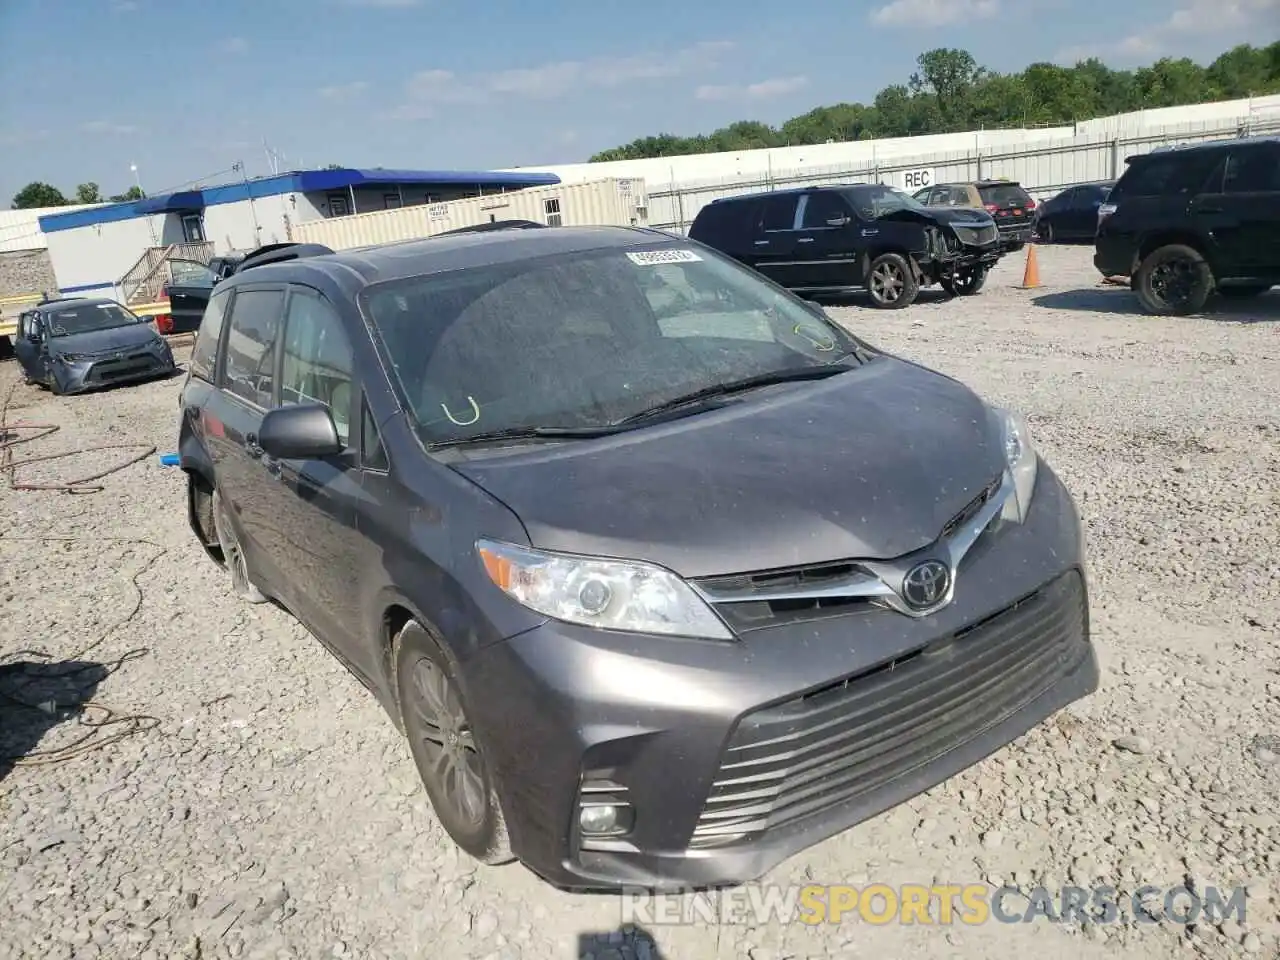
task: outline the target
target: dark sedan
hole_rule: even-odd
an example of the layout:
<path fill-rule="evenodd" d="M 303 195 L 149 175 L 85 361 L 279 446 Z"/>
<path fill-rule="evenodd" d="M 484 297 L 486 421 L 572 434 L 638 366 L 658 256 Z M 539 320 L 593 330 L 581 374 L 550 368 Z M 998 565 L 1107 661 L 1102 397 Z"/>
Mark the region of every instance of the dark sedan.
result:
<path fill-rule="evenodd" d="M 1107 199 L 1115 181 L 1102 181 L 1076 185 L 1062 191 L 1040 205 L 1037 211 L 1034 226 L 1037 241 L 1045 244 L 1057 242 L 1092 241 L 1097 231 L 1100 207 Z"/>
<path fill-rule="evenodd" d="M 1023 417 L 989 405 L 957 381 L 873 348 L 794 295 L 710 248 L 651 229 L 567 227 L 469 233 L 259 265 L 217 286 L 198 334 L 181 403 L 180 444 L 192 530 L 244 600 L 275 599 L 291 611 L 375 694 L 405 735 L 439 820 L 462 850 L 489 864 L 517 858 L 551 882 L 573 888 L 676 887 L 747 881 L 792 855 L 954 775 L 1097 687 L 1100 674 L 1090 638 L 1082 527 L 1070 494 L 1034 448 Z"/>
<path fill-rule="evenodd" d="M 14 351 L 27 383 L 40 383 L 58 394 L 73 394 L 96 388 L 176 373 L 177 369 L 172 350 L 150 321 L 137 316 L 116 301 L 100 298 L 67 298 L 39 304 L 21 315 Z"/>

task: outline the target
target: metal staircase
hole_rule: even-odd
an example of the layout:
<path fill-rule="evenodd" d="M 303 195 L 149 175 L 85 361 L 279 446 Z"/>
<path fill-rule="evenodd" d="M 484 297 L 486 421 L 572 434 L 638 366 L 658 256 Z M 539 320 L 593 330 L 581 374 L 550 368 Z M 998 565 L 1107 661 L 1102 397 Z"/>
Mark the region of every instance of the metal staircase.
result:
<path fill-rule="evenodd" d="M 119 281 L 125 304 L 129 306 L 157 301 L 163 287 L 170 279 L 169 260 L 174 259 L 193 260 L 207 265 L 214 255 L 214 242 L 178 243 L 147 248 L 135 264 Z"/>

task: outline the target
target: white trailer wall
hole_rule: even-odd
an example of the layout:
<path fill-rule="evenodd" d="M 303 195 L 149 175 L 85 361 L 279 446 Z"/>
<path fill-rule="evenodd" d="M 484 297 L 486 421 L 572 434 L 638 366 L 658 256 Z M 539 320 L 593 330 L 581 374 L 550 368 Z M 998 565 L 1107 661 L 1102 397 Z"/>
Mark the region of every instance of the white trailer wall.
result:
<path fill-rule="evenodd" d="M 81 293 L 119 298 L 116 284 L 137 262 L 142 251 L 154 245 L 182 241 L 179 217 L 158 214 L 148 216 L 51 232 L 46 235 L 50 257 L 60 290 L 66 293 Z M 166 224 L 167 219 L 173 220 L 174 224 Z"/>
<path fill-rule="evenodd" d="M 311 209 L 311 205 L 297 203 L 303 196 L 299 194 L 283 194 L 206 206 L 203 211 L 203 226 L 205 239 L 215 244 L 215 249 L 219 254 L 235 250 L 249 250 L 265 244 L 288 242 L 289 238 L 289 218 L 297 219 L 299 207 L 303 216 L 316 215 Z"/>
<path fill-rule="evenodd" d="M 462 227 L 477 225 L 494 220 L 522 219 L 553 225 L 647 225 L 647 199 L 642 179 L 610 179 L 533 188 L 459 200 L 294 224 L 293 240 L 320 244 L 339 250 L 425 237 Z"/>

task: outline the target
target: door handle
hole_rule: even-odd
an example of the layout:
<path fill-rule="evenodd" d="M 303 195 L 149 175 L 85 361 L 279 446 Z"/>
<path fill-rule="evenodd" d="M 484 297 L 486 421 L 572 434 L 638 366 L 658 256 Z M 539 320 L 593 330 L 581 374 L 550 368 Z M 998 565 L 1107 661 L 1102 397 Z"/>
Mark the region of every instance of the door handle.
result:
<path fill-rule="evenodd" d="M 257 459 L 261 458 L 265 451 L 259 444 L 257 435 L 254 433 L 250 433 L 245 436 L 244 446 L 246 451 L 251 458 Z"/>
<path fill-rule="evenodd" d="M 797 243 L 813 243 L 815 238 L 809 237 L 806 237 L 797 239 Z"/>
<path fill-rule="evenodd" d="M 1224 212 L 1224 208 L 1220 206 L 1211 206 L 1205 205 L 1197 208 L 1196 213 L 1199 214 L 1218 214 Z"/>
<path fill-rule="evenodd" d="M 771 242 L 767 240 L 758 240 L 754 242 L 754 246 L 766 246 Z"/>

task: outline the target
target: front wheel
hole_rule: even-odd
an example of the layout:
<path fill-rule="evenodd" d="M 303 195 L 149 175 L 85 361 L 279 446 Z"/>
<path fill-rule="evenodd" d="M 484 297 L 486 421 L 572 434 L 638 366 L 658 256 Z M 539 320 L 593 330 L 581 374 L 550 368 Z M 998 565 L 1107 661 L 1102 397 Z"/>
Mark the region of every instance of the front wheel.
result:
<path fill-rule="evenodd" d="M 1052 244 L 1054 241 L 1054 230 L 1051 222 L 1047 221 L 1042 221 L 1037 225 L 1036 232 L 1038 238 L 1038 242 L 1042 244 Z"/>
<path fill-rule="evenodd" d="M 1133 283 L 1142 307 L 1150 314 L 1183 316 L 1195 313 L 1203 309 L 1213 289 L 1214 283 L 1211 270 L 1205 258 L 1194 248 L 1179 244 L 1171 244 L 1157 248 L 1147 255 L 1139 266 Z"/>
<path fill-rule="evenodd" d="M 884 253 L 871 262 L 867 287 L 872 305 L 880 309 L 899 309 L 908 306 L 915 301 L 919 291 L 919 285 L 908 261 L 903 255 L 895 253 Z"/>
<path fill-rule="evenodd" d="M 983 267 L 977 267 L 963 270 L 953 278 L 945 278 L 940 281 L 942 288 L 951 296 L 971 296 L 978 293 L 983 288 L 987 275 L 987 269 Z"/>
<path fill-rule="evenodd" d="M 437 817 L 458 847 L 482 863 L 493 865 L 509 862 L 513 859 L 504 818 L 487 762 L 468 716 L 451 661 L 433 637 L 419 624 L 411 620 L 395 638 L 395 676 L 402 720 L 416 766 Z"/>

